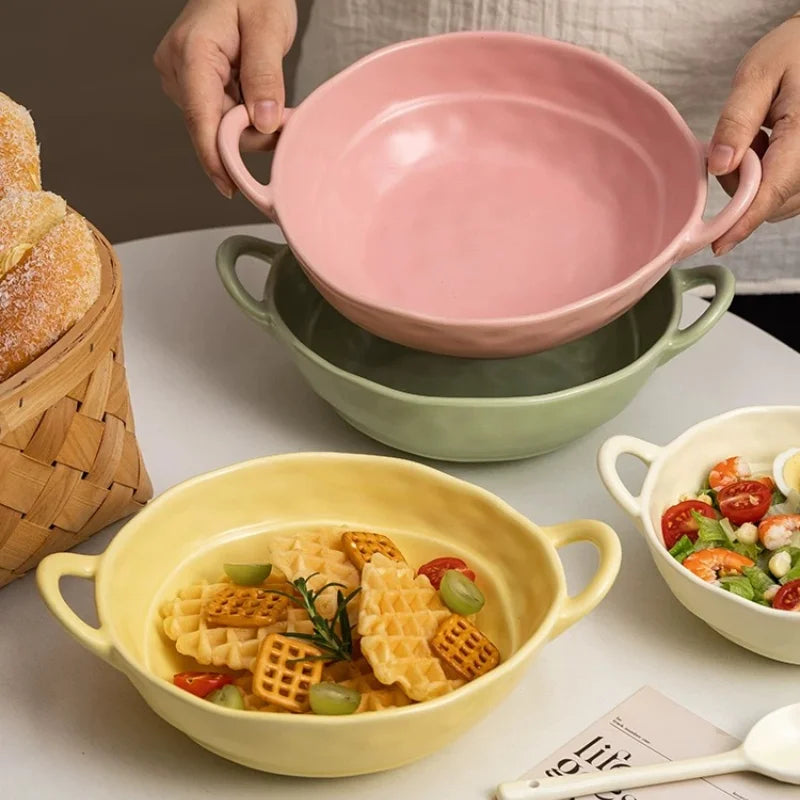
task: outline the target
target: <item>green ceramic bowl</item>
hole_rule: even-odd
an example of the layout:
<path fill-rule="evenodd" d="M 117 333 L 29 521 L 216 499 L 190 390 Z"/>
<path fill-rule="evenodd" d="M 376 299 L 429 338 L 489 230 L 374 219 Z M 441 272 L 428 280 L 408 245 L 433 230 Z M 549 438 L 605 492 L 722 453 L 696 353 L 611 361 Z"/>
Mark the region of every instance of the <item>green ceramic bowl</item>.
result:
<path fill-rule="evenodd" d="M 219 246 L 216 265 L 226 290 L 248 315 L 268 328 L 287 349 L 314 391 L 331 405 L 352 427 L 389 446 L 418 456 L 447 461 L 498 461 L 524 458 L 551 451 L 583 435 L 615 416 L 629 403 L 657 367 L 698 341 L 721 318 L 733 299 L 735 284 L 732 272 L 720 266 L 672 270 L 630 311 L 594 333 L 546 352 L 506 359 L 470 359 L 447 357 L 414 350 L 377 338 L 351 323 L 331 307 L 312 286 L 287 248 L 249 236 L 232 236 Z M 252 255 L 272 265 L 263 300 L 255 299 L 242 285 L 235 270 L 238 257 Z M 679 330 L 683 293 L 704 283 L 714 286 L 714 298 L 701 317 L 686 329 Z"/>

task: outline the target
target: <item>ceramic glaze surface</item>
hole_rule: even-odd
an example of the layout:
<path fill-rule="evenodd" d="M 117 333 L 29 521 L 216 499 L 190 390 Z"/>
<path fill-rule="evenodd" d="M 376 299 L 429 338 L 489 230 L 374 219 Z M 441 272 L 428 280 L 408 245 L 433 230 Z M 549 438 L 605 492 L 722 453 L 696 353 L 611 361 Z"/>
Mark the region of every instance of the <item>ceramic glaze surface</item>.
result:
<path fill-rule="evenodd" d="M 542 353 L 505 359 L 474 359 L 437 355 L 405 347 L 373 335 L 353 324 L 332 307 L 311 284 L 293 258 L 287 257 L 275 268 L 274 305 L 283 322 L 297 339 L 328 362 L 350 373 L 399 391 L 433 397 L 527 397 L 561 391 L 601 378 L 627 366 L 653 345 L 664 332 L 674 311 L 676 298 L 672 279 L 666 277 L 633 309 L 594 333 Z"/>
<path fill-rule="evenodd" d="M 591 611 L 605 596 L 618 574 L 621 552 L 615 533 L 600 521 L 580 520 L 547 527 L 537 526 L 485 490 L 409 461 L 357 455 L 303 453 L 259 459 L 195 478 L 161 495 L 123 528 L 102 556 L 59 554 L 45 558 L 37 571 L 38 586 L 51 611 L 84 646 L 125 673 L 155 712 L 207 749 L 247 767 L 283 774 L 316 777 L 354 775 L 395 768 L 446 746 L 496 706 L 512 690 L 541 647 Z M 276 531 L 333 527 L 389 532 L 415 561 L 451 552 L 472 560 L 491 608 L 481 613 L 503 652 L 503 662 L 490 673 L 443 697 L 405 707 L 341 717 L 235 711 L 209 703 L 175 687 L 169 679 L 176 668 L 186 667 L 159 629 L 158 606 L 188 582 L 217 575 L 226 558 L 244 562 L 262 559 L 270 538 Z M 557 550 L 578 541 L 591 542 L 599 551 L 598 569 L 580 593 L 569 596 Z M 76 616 L 60 593 L 59 580 L 64 574 L 96 579 L 95 595 L 101 627 L 93 628 Z"/>
<path fill-rule="evenodd" d="M 663 543 L 660 520 L 663 512 L 685 493 L 694 493 L 703 483 L 714 464 L 733 455 L 741 455 L 753 465 L 769 465 L 776 454 L 800 441 L 800 406 L 778 406 L 739 409 L 698 424 L 664 447 L 627 436 L 614 437 L 602 445 L 598 459 L 600 474 L 609 492 L 643 532 L 657 568 L 677 599 L 690 611 L 722 635 L 739 645 L 771 659 L 800 665 L 800 614 L 779 611 L 761 606 L 704 582 L 670 556 Z M 616 464 L 621 455 L 633 455 L 649 467 L 640 495 L 634 496 L 623 484 L 618 474 Z"/>
<path fill-rule="evenodd" d="M 277 219 L 305 271 L 327 300 L 350 320 L 380 337 L 429 352 L 468 357 L 512 356 L 542 351 L 587 334 L 622 314 L 655 285 L 675 261 L 707 245 L 737 221 L 752 200 L 761 178 L 758 158 L 750 151 L 743 165 L 739 191 L 725 211 L 707 223 L 701 219 L 707 191 L 703 149 L 664 97 L 616 64 L 588 50 L 531 36 L 500 33 L 457 33 L 412 41 L 378 51 L 324 84 L 289 115 L 277 147 L 271 186 L 262 186 L 246 171 L 238 151 L 239 134 L 248 124 L 246 109 L 236 107 L 224 118 L 219 135 L 220 156 L 246 196 Z"/>
<path fill-rule="evenodd" d="M 735 294 L 732 273 L 720 266 L 672 271 L 630 312 L 591 335 L 548 352 L 516 358 L 476 360 L 439 356 L 397 345 L 371 335 L 345 319 L 324 300 L 305 277 L 288 249 L 253 237 L 239 236 L 226 239 L 217 250 L 217 266 L 224 286 L 245 312 L 276 335 L 314 391 L 333 406 L 347 422 L 367 435 L 397 449 L 426 457 L 455 461 L 492 461 L 527 457 L 553 450 L 579 437 L 613 417 L 630 402 L 658 365 L 670 359 L 701 338 L 722 316 Z M 236 274 L 236 258 L 250 254 L 272 265 L 263 301 L 250 296 Z M 689 328 L 679 330 L 683 292 L 703 284 L 713 284 L 716 295 L 708 308 Z"/>
<path fill-rule="evenodd" d="M 347 230 L 348 245 L 332 258 L 324 279 L 343 291 L 380 305 L 390 298 L 395 309 L 450 319 L 512 317 L 549 311 L 611 287 L 656 255 L 663 246 L 664 179 L 621 131 L 609 131 L 584 118 L 534 102 L 470 97 L 446 102 L 411 104 L 391 114 L 366 132 L 331 165 L 326 181 L 348 188 L 345 203 L 340 193 L 321 193 L 317 217 L 330 241 L 337 231 Z"/>

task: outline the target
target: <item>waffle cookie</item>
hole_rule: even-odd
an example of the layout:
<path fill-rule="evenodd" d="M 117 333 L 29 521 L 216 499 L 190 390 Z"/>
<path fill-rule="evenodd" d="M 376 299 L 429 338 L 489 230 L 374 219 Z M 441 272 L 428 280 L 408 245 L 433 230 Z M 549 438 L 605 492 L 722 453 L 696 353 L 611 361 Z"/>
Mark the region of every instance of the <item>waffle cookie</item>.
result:
<path fill-rule="evenodd" d="M 258 696 L 253 691 L 253 675 L 250 673 L 246 673 L 234 680 L 234 684 L 238 687 L 242 694 L 245 710 L 278 713 L 291 713 L 285 708 L 272 704 Z"/>
<path fill-rule="evenodd" d="M 270 633 L 287 631 L 287 619 L 264 627 L 212 627 L 207 623 L 204 610 L 206 602 L 220 590 L 232 584 L 200 582 L 181 590 L 176 598 L 161 606 L 164 633 L 174 642 L 178 653 L 194 658 L 200 665 L 226 666 L 234 670 L 243 669 L 252 670 L 257 657 L 260 643 Z"/>
<path fill-rule="evenodd" d="M 229 584 L 219 589 L 207 599 L 204 609 L 207 624 L 215 626 L 244 627 L 251 628 L 266 627 L 286 619 L 290 601 L 288 597 L 270 591 L 265 587 L 248 587 Z M 286 591 L 291 587 L 287 585 L 282 591 Z"/>
<path fill-rule="evenodd" d="M 431 643 L 431 649 L 436 656 L 462 678 L 468 681 L 487 673 L 500 663 L 500 655 L 498 649 L 473 623 L 463 616 L 453 614 L 442 621 Z"/>
<path fill-rule="evenodd" d="M 398 685 L 387 686 L 378 681 L 369 663 L 363 657 L 351 662 L 337 662 L 324 668 L 322 680 L 332 682 L 359 691 L 361 695 L 361 701 L 355 713 L 371 711 L 376 711 L 408 705 L 412 702 Z"/>
<path fill-rule="evenodd" d="M 426 576 L 415 576 L 413 569 L 406 564 L 394 561 L 379 553 L 365 565 L 362 575 L 362 594 L 358 628 L 361 638 L 361 650 L 379 682 L 386 685 L 398 684 L 410 699 L 420 701 L 430 699 L 449 692 L 461 685 L 463 681 L 448 679 L 441 663 L 431 650 L 430 644 L 440 625 L 451 613 L 442 603 Z"/>
<path fill-rule="evenodd" d="M 357 588 L 360 580 L 358 570 L 350 563 L 342 548 L 341 533 L 323 530 L 277 535 L 270 540 L 271 560 L 292 582 L 299 578 L 310 578 L 307 585 L 312 589 L 317 590 L 327 583 L 338 583 L 344 586 L 340 589 L 345 595 Z M 332 618 L 336 610 L 337 587 L 329 587 L 320 596 L 317 602 L 317 610 L 328 619 Z M 352 622 L 356 621 L 358 603 L 356 597 L 348 606 Z"/>
<path fill-rule="evenodd" d="M 317 648 L 304 641 L 284 636 L 280 634 L 272 633 L 264 638 L 259 648 L 258 658 L 253 668 L 252 689 L 256 696 L 269 703 L 296 713 L 304 713 L 310 709 L 309 694 L 311 685 L 321 681 L 323 665 L 319 657 L 321 653 Z"/>
<path fill-rule="evenodd" d="M 375 533 L 356 531 L 347 531 L 342 536 L 342 546 L 350 561 L 359 571 L 363 569 L 364 565 L 369 562 L 375 553 L 380 553 L 393 560 L 405 563 L 405 559 L 399 549 L 389 537 Z"/>

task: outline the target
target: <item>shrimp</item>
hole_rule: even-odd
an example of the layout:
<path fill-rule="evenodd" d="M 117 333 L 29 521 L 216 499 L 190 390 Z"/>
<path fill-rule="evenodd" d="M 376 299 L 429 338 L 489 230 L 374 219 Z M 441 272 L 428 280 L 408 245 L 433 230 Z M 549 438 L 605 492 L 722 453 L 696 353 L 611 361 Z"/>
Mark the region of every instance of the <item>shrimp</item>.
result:
<path fill-rule="evenodd" d="M 758 531 L 759 541 L 769 550 L 774 550 L 791 545 L 793 538 L 793 534 L 800 530 L 800 514 L 786 514 L 772 516 L 765 519 L 759 524 Z"/>
<path fill-rule="evenodd" d="M 754 566 L 754 562 L 750 559 L 733 551 L 722 548 L 714 548 L 699 551 L 691 554 L 683 561 L 683 565 L 698 577 L 707 582 L 713 582 L 722 576 L 741 574 L 745 568 Z"/>
<path fill-rule="evenodd" d="M 708 483 L 710 488 L 717 491 L 726 486 L 750 477 L 752 473 L 750 466 L 743 458 L 736 456 L 720 462 L 713 467 L 710 472 L 708 478 Z"/>

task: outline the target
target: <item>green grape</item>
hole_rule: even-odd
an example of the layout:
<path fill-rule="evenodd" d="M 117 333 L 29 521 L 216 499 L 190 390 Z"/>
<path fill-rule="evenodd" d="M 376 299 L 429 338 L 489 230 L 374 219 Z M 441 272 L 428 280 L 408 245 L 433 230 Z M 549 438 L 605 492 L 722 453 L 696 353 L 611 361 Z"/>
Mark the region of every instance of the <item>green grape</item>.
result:
<path fill-rule="evenodd" d="M 443 576 L 439 591 L 440 596 L 445 605 L 453 612 L 465 616 L 475 614 L 480 611 L 486 601 L 483 594 L 474 582 L 457 570 L 447 570 Z"/>

